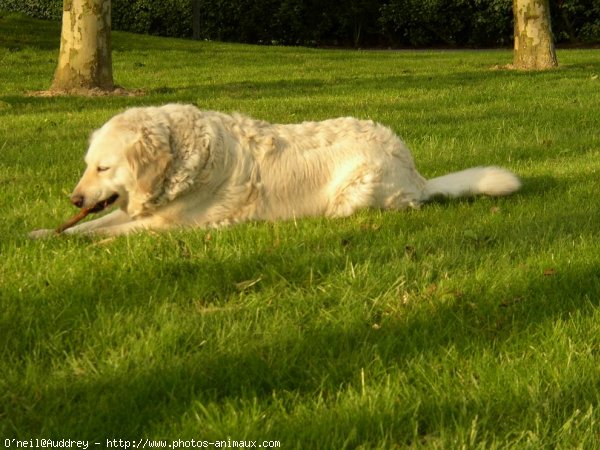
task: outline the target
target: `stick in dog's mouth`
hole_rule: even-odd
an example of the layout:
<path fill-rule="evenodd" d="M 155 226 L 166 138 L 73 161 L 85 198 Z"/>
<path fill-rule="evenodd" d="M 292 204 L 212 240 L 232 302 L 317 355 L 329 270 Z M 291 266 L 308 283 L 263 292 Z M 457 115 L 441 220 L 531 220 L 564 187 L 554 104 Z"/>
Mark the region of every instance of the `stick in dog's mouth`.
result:
<path fill-rule="evenodd" d="M 114 194 L 107 199 L 99 202 L 90 208 L 81 208 L 80 212 L 69 219 L 64 223 L 55 229 L 56 234 L 61 234 L 67 229 L 72 227 L 82 220 L 91 213 L 99 212 L 105 209 L 112 204 L 118 199 L 119 195 L 118 194 Z"/>

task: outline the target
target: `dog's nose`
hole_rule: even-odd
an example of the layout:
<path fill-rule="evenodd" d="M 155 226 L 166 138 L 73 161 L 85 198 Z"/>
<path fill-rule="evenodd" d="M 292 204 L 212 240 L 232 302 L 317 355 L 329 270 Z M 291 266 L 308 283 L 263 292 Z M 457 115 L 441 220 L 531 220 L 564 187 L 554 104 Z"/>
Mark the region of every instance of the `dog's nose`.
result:
<path fill-rule="evenodd" d="M 79 208 L 80 208 L 83 206 L 84 202 L 84 196 L 79 194 L 73 194 L 70 199 L 71 203 L 75 206 Z"/>

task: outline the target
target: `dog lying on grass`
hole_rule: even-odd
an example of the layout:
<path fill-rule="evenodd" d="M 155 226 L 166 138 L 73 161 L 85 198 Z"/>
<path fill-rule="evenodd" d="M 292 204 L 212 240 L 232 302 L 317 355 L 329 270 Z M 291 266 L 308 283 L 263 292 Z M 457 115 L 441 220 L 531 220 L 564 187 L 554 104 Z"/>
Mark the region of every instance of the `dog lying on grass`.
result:
<path fill-rule="evenodd" d="M 105 235 L 120 235 L 145 229 L 164 230 L 175 227 L 218 227 L 250 220 L 275 220 L 314 216 L 343 217 L 363 208 L 401 209 L 416 207 L 435 196 L 456 197 L 478 195 L 503 196 L 520 189 L 520 180 L 508 170 L 495 167 L 477 167 L 426 180 L 417 172 L 411 154 L 401 139 L 385 126 L 370 121 L 346 118 L 286 125 L 272 124 L 236 114 L 202 111 L 191 105 L 170 104 L 159 107 L 132 108 L 114 117 L 93 133 L 85 160 L 88 166 L 71 196 L 71 203 L 84 210 L 82 216 L 114 205 L 116 210 L 97 219 L 66 229 L 64 233 L 99 233 Z M 54 234 L 55 230 L 36 230 L 29 235 L 36 238 Z"/>

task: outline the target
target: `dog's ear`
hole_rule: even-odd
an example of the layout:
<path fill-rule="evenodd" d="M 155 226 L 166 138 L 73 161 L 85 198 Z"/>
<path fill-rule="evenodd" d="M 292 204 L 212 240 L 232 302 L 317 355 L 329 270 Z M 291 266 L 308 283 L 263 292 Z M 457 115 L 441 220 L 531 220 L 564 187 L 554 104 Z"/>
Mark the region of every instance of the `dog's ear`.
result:
<path fill-rule="evenodd" d="M 173 158 L 170 146 L 170 141 L 169 130 L 163 126 L 156 127 L 142 127 L 139 138 L 130 149 L 127 155 L 127 159 L 133 173 L 139 189 L 144 193 L 151 196 L 164 179 L 168 168 Z"/>

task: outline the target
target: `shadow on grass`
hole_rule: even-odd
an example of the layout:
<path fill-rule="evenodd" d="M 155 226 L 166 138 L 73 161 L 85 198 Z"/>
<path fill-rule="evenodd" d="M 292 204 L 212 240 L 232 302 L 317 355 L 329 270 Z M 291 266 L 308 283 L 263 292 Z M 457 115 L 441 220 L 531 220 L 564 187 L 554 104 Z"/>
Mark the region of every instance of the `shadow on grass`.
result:
<path fill-rule="evenodd" d="M 596 277 L 596 293 L 598 276 L 596 271 L 587 273 L 562 274 L 553 281 L 543 280 L 532 289 L 546 298 L 527 305 L 518 304 L 508 307 L 499 307 L 494 311 L 474 311 L 462 302 L 440 308 L 434 316 L 416 318 L 407 322 L 388 322 L 375 332 L 368 323 L 356 324 L 352 328 L 334 327 L 324 330 L 310 330 L 300 339 L 245 346 L 242 352 L 211 353 L 201 350 L 179 355 L 177 341 L 163 344 L 173 348 L 173 353 L 162 355 L 159 362 L 154 355 L 139 365 L 97 378 L 65 381 L 65 385 L 43 390 L 16 408 L 28 405 L 36 407 L 10 416 L 21 419 L 14 425 L 24 435 L 35 435 L 35 430 L 50 428 L 58 436 L 76 432 L 90 439 L 107 436 L 117 436 L 134 439 L 151 432 L 158 422 L 176 423 L 192 404 L 234 399 L 251 401 L 255 397 L 268 402 L 275 392 L 294 392 L 301 396 L 332 395 L 342 386 L 353 385 L 359 390 L 357 375 L 362 367 L 370 367 L 375 360 L 386 370 L 400 370 L 414 358 L 420 356 L 438 358 L 450 347 L 463 354 L 476 353 L 486 348 L 493 347 L 516 332 L 540 322 L 565 317 L 579 309 L 598 306 L 597 296 L 592 305 L 585 295 L 576 295 L 566 302 L 552 294 L 559 285 L 578 286 L 582 278 Z M 571 385 L 571 404 L 586 396 L 587 391 L 578 392 Z M 455 409 L 449 405 L 447 411 L 450 420 Z M 515 292 L 514 294 L 528 296 L 527 292 Z"/>
<path fill-rule="evenodd" d="M 106 361 L 91 361 L 91 367 L 105 367 L 84 376 L 69 375 L 46 386 L 22 387 L 12 393 L 11 411 L 1 412 L 12 421 L 4 435 L 33 436 L 41 430 L 58 437 L 77 433 L 79 438 L 96 439 L 113 436 L 135 439 L 155 431 L 157 424 L 174 424 L 197 403 L 218 402 L 226 399 L 269 402 L 275 392 L 293 392 L 300 398 L 332 394 L 345 385 L 361 389 L 357 375 L 362 368 L 377 366 L 383 372 L 408 370 L 412 360 L 421 357 L 439 359 L 451 348 L 462 354 L 474 354 L 494 348 L 525 330 L 600 306 L 600 277 L 597 266 L 573 266 L 546 274 L 540 273 L 524 282 L 472 288 L 449 299 L 443 299 L 434 293 L 425 308 L 400 310 L 391 315 L 373 308 L 351 318 L 327 323 L 290 321 L 295 330 L 274 327 L 269 336 L 260 336 L 261 321 L 256 323 L 257 333 L 248 333 L 246 343 L 234 342 L 216 351 L 210 344 L 225 324 L 207 327 L 200 311 L 197 323 L 185 320 L 178 331 L 161 339 L 159 349 L 148 354 L 148 358 L 125 358 L 123 367 L 108 367 Z M 310 294 L 306 270 L 311 265 L 318 267 L 321 280 L 346 277 L 348 257 L 356 263 L 385 264 L 391 253 L 372 255 L 371 246 L 380 247 L 384 242 L 366 243 L 364 233 L 358 237 L 346 232 L 327 236 L 339 240 L 339 253 L 320 253 L 321 241 L 303 242 L 304 248 L 290 249 L 285 258 L 280 252 L 259 247 L 254 254 L 226 260 L 213 253 L 199 259 L 186 257 L 186 246 L 171 248 L 181 257 L 145 267 L 141 279 L 134 266 L 99 269 L 94 274 L 100 285 L 89 284 L 77 276 L 53 292 L 50 299 L 42 292 L 31 303 L 44 302 L 45 315 L 20 324 L 18 314 L 3 325 L 5 352 L 30 355 L 40 344 L 34 340 L 23 346 L 25 330 L 38 328 L 50 320 L 56 320 L 48 329 L 49 337 L 61 329 L 69 337 L 71 324 L 80 322 L 83 316 L 93 327 L 102 307 L 104 316 L 132 314 L 145 304 L 151 310 L 188 298 L 209 299 L 216 305 L 225 307 L 241 294 L 239 283 L 270 272 L 283 276 L 289 293 Z M 277 278 L 266 276 L 244 296 L 270 289 L 282 290 Z M 76 354 L 85 349 L 86 331 L 80 327 L 76 333 L 84 333 L 69 344 L 69 352 Z M 238 316 L 225 308 L 232 320 L 253 320 L 253 311 L 242 311 Z M 404 270 L 407 277 L 422 262 L 419 258 L 407 260 Z M 157 305 L 147 298 L 147 290 L 160 278 L 162 287 L 152 295 Z M 348 304 L 363 304 L 372 300 L 360 291 Z M 110 292 L 111 287 L 118 289 L 116 301 L 100 296 L 97 292 Z M 322 307 L 336 313 L 336 297 Z M 581 399 L 585 393 L 572 386 L 569 394 Z M 78 292 L 78 298 L 70 304 L 59 300 Z M 174 299 L 168 290 L 175 285 L 179 293 Z M 383 280 L 377 291 L 385 291 L 387 281 Z M 210 286 L 209 290 L 199 292 L 196 286 Z M 44 333 L 38 333 L 34 339 L 45 339 Z M 452 408 L 449 404 L 447 413 L 451 419 Z"/>
<path fill-rule="evenodd" d="M 5 48 L 13 52 L 29 47 L 44 50 L 58 50 L 60 42 L 60 23 L 56 22 L 37 20 L 29 18 L 22 14 L 14 13 L 5 13 L 3 16 L 0 10 L 0 29 L 3 31 L 0 34 L 0 48 Z"/>

